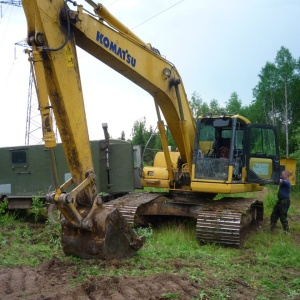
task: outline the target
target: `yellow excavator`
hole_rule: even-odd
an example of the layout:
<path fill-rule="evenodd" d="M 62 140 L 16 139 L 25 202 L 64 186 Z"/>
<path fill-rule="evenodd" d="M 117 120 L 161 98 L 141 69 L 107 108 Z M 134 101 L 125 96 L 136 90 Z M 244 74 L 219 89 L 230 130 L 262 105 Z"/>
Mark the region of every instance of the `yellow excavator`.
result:
<path fill-rule="evenodd" d="M 184 216 L 197 219 L 196 234 L 199 242 L 214 242 L 222 244 L 240 246 L 242 229 L 254 221 L 261 220 L 263 215 L 263 204 L 256 199 L 233 198 L 227 197 L 217 201 L 211 199 L 219 193 L 229 194 L 262 190 L 265 184 L 278 182 L 280 171 L 280 162 L 276 129 L 272 126 L 253 124 L 242 116 L 221 114 L 217 116 L 207 114 L 194 120 L 180 75 L 174 65 L 160 55 L 159 51 L 149 44 L 145 43 L 112 15 L 105 7 L 90 0 L 85 1 L 92 7 L 93 13 L 74 1 L 54 0 L 22 0 L 27 21 L 28 31 L 27 41 L 31 48 L 27 50 L 35 77 L 43 128 L 43 137 L 46 147 L 50 149 L 55 191 L 48 195 L 48 199 L 55 203 L 62 213 L 62 243 L 65 254 L 85 258 L 121 259 L 129 257 L 143 246 L 144 240 L 135 234 L 130 225 L 139 225 L 146 224 L 152 216 Z M 143 167 L 141 183 L 145 187 L 167 188 L 168 193 L 133 193 L 104 204 L 95 185 L 95 176 L 91 152 L 76 50 L 77 45 L 151 94 L 154 99 L 163 151 L 157 153 L 152 167 Z M 54 114 L 71 174 L 71 178 L 60 186 L 56 173 L 56 163 L 53 149 L 56 143 L 51 120 L 52 110 Z M 175 152 L 169 151 L 164 119 L 178 147 Z"/>

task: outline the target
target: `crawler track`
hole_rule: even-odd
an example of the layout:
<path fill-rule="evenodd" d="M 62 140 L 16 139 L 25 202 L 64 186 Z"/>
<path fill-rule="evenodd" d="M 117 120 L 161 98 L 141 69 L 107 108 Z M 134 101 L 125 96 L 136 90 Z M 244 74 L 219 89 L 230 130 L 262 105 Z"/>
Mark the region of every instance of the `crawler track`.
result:
<path fill-rule="evenodd" d="M 124 196 L 106 203 L 103 205 L 110 207 L 116 207 L 122 214 L 129 224 L 137 225 L 135 219 L 139 216 L 136 214 L 138 207 L 139 207 L 144 204 L 150 203 L 151 202 L 160 197 L 161 197 L 161 194 L 153 193 L 131 193 Z"/>
<path fill-rule="evenodd" d="M 214 201 L 208 206 L 199 211 L 197 218 L 196 233 L 198 241 L 203 243 L 214 242 L 225 245 L 236 246 L 241 246 L 243 231 L 252 224 L 256 223 L 263 220 L 263 203 L 256 199 L 238 198 L 224 198 L 219 201 Z"/>
<path fill-rule="evenodd" d="M 154 193 L 131 193 L 117 199 L 104 204 L 106 206 L 118 208 L 127 221 L 135 226 L 147 225 L 147 217 L 152 216 L 178 216 L 191 217 L 197 219 L 196 228 L 196 234 L 197 240 L 201 243 L 215 243 L 237 247 L 241 246 L 243 233 L 251 224 L 261 221 L 263 218 L 263 204 L 256 199 L 238 198 L 226 198 L 216 201 L 208 200 L 193 196 L 181 196 L 168 194 Z"/>

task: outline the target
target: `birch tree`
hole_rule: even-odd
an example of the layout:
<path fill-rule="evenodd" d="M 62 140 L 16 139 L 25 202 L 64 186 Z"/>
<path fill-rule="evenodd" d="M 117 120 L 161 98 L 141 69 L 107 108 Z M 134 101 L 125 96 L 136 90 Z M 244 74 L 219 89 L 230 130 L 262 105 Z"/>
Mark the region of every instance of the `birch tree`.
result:
<path fill-rule="evenodd" d="M 286 145 L 286 157 L 289 157 L 289 131 L 288 129 L 290 121 L 292 105 L 292 101 L 289 101 L 289 98 L 292 92 L 292 86 L 295 79 L 297 62 L 292 56 L 289 50 L 285 47 L 281 47 L 276 56 L 275 61 L 276 69 L 277 67 L 278 77 L 279 89 L 283 98 L 284 106 L 284 123 L 285 127 Z"/>

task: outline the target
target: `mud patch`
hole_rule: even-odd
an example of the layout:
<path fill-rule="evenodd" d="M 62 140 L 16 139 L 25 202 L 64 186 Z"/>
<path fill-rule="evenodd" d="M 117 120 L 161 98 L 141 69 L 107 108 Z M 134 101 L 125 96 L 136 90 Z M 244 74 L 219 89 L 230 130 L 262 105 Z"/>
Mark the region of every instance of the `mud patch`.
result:
<path fill-rule="evenodd" d="M 73 284 L 78 275 L 72 266 L 53 259 L 45 262 L 36 267 L 8 268 L 0 267 L 0 299 L 28 299 L 32 300 L 43 299 L 51 300 L 58 299 L 78 299 L 82 300 L 87 299 L 110 299 L 114 300 L 153 299 L 190 299 L 198 297 L 201 288 L 198 283 L 193 282 L 185 276 L 168 274 L 161 274 L 144 277 L 120 276 L 122 277 L 94 276 L 90 276 L 86 279 L 78 284 Z"/>

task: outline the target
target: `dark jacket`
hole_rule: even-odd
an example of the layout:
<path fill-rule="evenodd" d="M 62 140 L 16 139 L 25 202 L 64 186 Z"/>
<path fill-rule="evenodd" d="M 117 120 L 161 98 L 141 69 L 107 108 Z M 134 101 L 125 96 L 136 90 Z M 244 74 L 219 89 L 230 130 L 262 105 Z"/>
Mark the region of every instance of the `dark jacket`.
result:
<path fill-rule="evenodd" d="M 290 199 L 290 195 L 291 185 L 289 181 L 290 180 L 282 180 L 282 181 L 279 188 L 278 193 L 278 198 L 279 200 L 286 199 Z"/>

